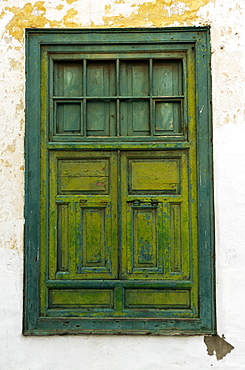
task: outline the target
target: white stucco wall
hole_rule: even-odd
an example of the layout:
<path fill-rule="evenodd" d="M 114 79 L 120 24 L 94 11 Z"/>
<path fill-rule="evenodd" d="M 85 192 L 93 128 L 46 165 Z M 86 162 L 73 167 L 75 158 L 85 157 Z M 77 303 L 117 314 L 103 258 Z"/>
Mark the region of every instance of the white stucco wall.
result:
<path fill-rule="evenodd" d="M 48 0 L 36 2 L 32 0 L 2 0 L 0 6 L 0 173 L 0 311 L 0 370 L 56 370 L 126 370 L 179 370 L 216 369 L 245 370 L 245 281 L 244 277 L 245 265 L 245 60 L 245 0 L 99 0 Z M 24 41 L 23 32 L 25 27 L 138 27 L 211 25 L 212 49 L 213 119 L 214 141 L 214 172 L 216 228 L 217 319 L 219 336 L 224 334 L 227 341 L 236 348 L 219 362 L 214 356 L 208 356 L 202 337 L 92 336 L 22 337 L 22 304 L 23 248 L 24 132 L 25 128 L 24 115 Z"/>

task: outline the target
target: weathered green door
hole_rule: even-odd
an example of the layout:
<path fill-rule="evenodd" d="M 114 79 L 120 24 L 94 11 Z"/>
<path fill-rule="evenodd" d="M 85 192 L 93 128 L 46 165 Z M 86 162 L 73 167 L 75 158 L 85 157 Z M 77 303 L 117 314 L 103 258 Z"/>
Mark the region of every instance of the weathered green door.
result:
<path fill-rule="evenodd" d="M 199 240 L 197 223 L 201 184 L 198 189 L 198 155 L 197 138 L 200 132 L 197 110 L 197 75 L 201 72 L 197 63 L 197 46 L 201 35 L 194 33 L 183 42 L 180 34 L 173 43 L 170 36 L 159 31 L 148 33 L 149 42 L 145 43 L 144 30 L 134 34 L 129 29 L 127 34 L 106 31 L 106 37 L 98 31 L 81 32 L 81 40 L 69 44 L 69 40 L 45 43 L 40 48 L 41 62 L 40 151 L 41 155 L 40 190 L 41 227 L 40 232 L 40 318 L 39 329 L 51 333 L 59 332 L 140 333 L 194 332 L 201 331 L 199 297 L 204 294 L 199 284 L 199 258 L 204 253 Z"/>

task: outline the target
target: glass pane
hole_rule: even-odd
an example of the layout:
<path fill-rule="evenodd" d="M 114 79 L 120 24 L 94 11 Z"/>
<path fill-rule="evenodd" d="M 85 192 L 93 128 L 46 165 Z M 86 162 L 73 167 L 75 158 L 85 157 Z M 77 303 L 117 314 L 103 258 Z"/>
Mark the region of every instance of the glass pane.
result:
<path fill-rule="evenodd" d="M 56 133 L 63 134 L 80 134 L 81 130 L 81 104 L 79 103 L 57 103 L 56 122 Z"/>
<path fill-rule="evenodd" d="M 149 67 L 147 61 L 128 61 L 124 62 L 121 62 L 120 69 L 120 94 L 124 96 L 149 96 Z"/>
<path fill-rule="evenodd" d="M 115 101 L 87 101 L 87 136 L 116 136 L 116 105 Z"/>
<path fill-rule="evenodd" d="M 155 60 L 153 63 L 153 96 L 166 96 L 181 95 L 183 94 L 182 81 L 182 62 L 174 60 Z"/>
<path fill-rule="evenodd" d="M 170 132 L 174 133 L 179 133 L 181 130 L 181 103 L 179 102 L 169 102 L 157 101 L 159 102 L 155 102 L 155 133 L 156 135 L 160 135 L 167 131 Z"/>
<path fill-rule="evenodd" d="M 130 136 L 128 135 L 137 136 L 146 136 L 150 135 L 150 116 L 149 101 L 122 101 L 120 107 L 120 122 L 121 136 Z"/>
<path fill-rule="evenodd" d="M 116 86 L 115 62 L 105 61 L 89 61 L 87 64 L 87 96 L 96 96 L 100 97 L 107 96 L 116 96 Z"/>
<path fill-rule="evenodd" d="M 83 68 L 81 62 L 55 62 L 54 65 L 54 96 L 76 97 L 82 95 L 83 87 Z"/>

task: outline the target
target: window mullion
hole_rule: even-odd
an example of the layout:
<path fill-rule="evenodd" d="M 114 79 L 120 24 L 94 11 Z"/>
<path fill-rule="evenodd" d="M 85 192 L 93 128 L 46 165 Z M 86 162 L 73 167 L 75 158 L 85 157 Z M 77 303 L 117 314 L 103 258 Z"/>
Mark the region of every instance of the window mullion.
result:
<path fill-rule="evenodd" d="M 117 98 L 116 103 L 116 116 L 117 114 L 116 123 L 116 136 L 120 136 L 120 102 L 119 98 L 120 92 L 120 62 L 118 58 L 116 61 L 116 94 Z"/>
<path fill-rule="evenodd" d="M 86 94 L 87 76 L 87 62 L 85 58 L 83 61 L 83 133 L 84 137 L 86 137 L 87 129 L 87 112 L 86 101 Z"/>
<path fill-rule="evenodd" d="M 150 103 L 150 135 L 153 136 L 154 134 L 153 110 L 153 97 L 152 99 L 153 93 L 153 62 L 151 57 L 149 60 L 149 85 Z"/>

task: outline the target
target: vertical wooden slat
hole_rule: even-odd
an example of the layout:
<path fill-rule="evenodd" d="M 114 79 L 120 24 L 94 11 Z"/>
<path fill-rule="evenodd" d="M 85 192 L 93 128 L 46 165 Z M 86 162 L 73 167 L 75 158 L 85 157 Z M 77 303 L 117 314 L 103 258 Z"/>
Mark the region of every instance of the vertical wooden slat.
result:
<path fill-rule="evenodd" d="M 68 210 L 69 204 L 57 204 L 57 259 L 57 271 L 62 272 L 66 271 L 67 273 L 69 270 L 69 232 L 70 234 L 69 227 L 69 221 Z"/>
<path fill-rule="evenodd" d="M 170 261 L 171 259 L 170 267 L 171 265 L 170 271 L 173 272 L 181 272 L 182 268 L 182 237 L 181 239 L 182 232 L 181 211 L 181 205 L 179 204 L 171 204 L 170 207 Z"/>
<path fill-rule="evenodd" d="M 86 98 L 87 92 L 87 60 L 85 59 L 83 59 L 83 103 L 82 101 L 83 107 L 83 133 L 84 137 L 86 137 L 87 129 L 87 102 Z"/>
<path fill-rule="evenodd" d="M 119 136 L 123 134 L 121 134 L 120 123 L 120 101 L 118 97 L 119 97 L 120 93 L 120 86 L 121 82 L 120 75 L 120 61 L 118 57 L 116 60 L 116 94 L 117 98 L 116 103 L 116 136 Z"/>
<path fill-rule="evenodd" d="M 153 60 L 151 57 L 149 60 L 149 86 L 150 104 L 150 135 L 152 136 L 154 133 L 154 123 L 153 119 L 154 115 L 153 108 L 154 110 L 153 100 L 152 95 L 153 97 Z"/>
<path fill-rule="evenodd" d="M 83 239 L 82 243 L 83 255 L 83 266 L 89 267 L 94 266 L 103 266 L 105 262 L 105 233 L 105 213 L 103 209 L 91 209 L 83 209 L 82 223 L 83 233 L 82 231 Z"/>
<path fill-rule="evenodd" d="M 134 258 L 134 267 L 141 267 L 157 266 L 157 250 L 158 246 L 157 239 L 157 224 L 156 211 L 155 209 L 151 210 L 150 208 L 134 209 L 133 214 L 133 230 L 134 234 L 132 246 L 134 250 L 133 254 Z"/>

